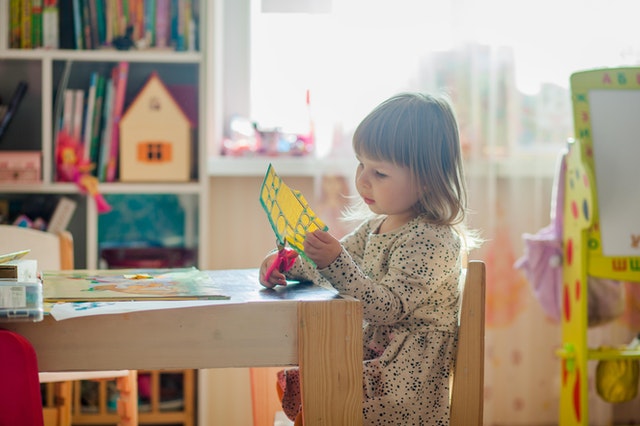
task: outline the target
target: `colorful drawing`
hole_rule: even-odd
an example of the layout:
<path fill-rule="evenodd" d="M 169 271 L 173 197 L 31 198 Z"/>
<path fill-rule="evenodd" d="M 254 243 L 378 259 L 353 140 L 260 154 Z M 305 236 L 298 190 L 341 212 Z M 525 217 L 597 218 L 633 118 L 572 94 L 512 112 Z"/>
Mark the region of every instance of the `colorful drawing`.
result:
<path fill-rule="evenodd" d="M 48 302 L 62 301 L 69 302 L 90 302 L 110 300 L 147 300 L 156 298 L 163 300 L 216 299 L 226 299 L 209 275 L 194 268 L 182 268 L 180 269 L 145 269 L 48 271 L 43 272 L 44 300 Z"/>
<path fill-rule="evenodd" d="M 306 200 L 300 192 L 289 188 L 276 173 L 271 163 L 267 170 L 260 192 L 260 201 L 267 215 L 279 243 L 282 247 L 287 243 L 305 258 L 303 247 L 304 238 L 307 232 L 312 232 L 318 229 L 329 230 L 326 225 L 313 211 L 309 206 Z"/>

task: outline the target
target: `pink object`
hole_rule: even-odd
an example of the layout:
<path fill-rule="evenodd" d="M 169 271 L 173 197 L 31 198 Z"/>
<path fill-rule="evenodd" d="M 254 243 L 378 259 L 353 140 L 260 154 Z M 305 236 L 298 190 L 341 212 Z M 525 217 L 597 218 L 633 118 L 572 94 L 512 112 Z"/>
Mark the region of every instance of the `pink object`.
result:
<path fill-rule="evenodd" d="M 275 269 L 279 270 L 281 272 L 285 272 L 289 270 L 293 265 L 297 256 L 297 252 L 291 249 L 285 248 L 283 244 L 278 243 L 278 253 L 274 261 L 267 270 L 265 278 L 267 281 Z"/>
<path fill-rule="evenodd" d="M 532 287 L 534 295 L 538 300 L 546 314 L 555 321 L 560 321 L 562 312 L 563 279 L 562 274 L 563 256 L 562 237 L 564 220 L 563 216 L 565 184 L 567 168 L 565 152 L 560 159 L 554 182 L 551 210 L 551 223 L 534 234 L 523 234 L 525 249 L 524 255 L 515 262 L 514 267 L 522 270 Z M 588 292 L 588 323 L 590 327 L 606 323 L 622 315 L 625 305 L 625 292 L 622 283 L 614 280 L 589 276 L 587 288 Z M 573 250 L 570 243 L 567 248 L 567 255 L 566 262 L 570 262 Z M 572 210 L 576 210 L 576 206 L 572 204 Z"/>
<path fill-rule="evenodd" d="M 0 376 L 2 380 L 2 386 L 0 386 L 0 425 L 40 426 L 44 425 L 37 360 L 36 354 L 30 342 L 20 335 L 11 331 L 0 329 L 0 354 L 2 354 L 0 365 Z"/>

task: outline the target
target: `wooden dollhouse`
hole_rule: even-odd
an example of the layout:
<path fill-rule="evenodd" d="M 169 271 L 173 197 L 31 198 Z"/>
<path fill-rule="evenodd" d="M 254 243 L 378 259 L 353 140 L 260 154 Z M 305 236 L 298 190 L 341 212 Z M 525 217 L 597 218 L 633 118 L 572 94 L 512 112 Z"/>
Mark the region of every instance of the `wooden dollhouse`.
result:
<path fill-rule="evenodd" d="M 157 74 L 153 72 L 122 118 L 120 124 L 120 180 L 126 182 L 184 182 L 190 179 L 192 131 L 194 125 Z"/>
<path fill-rule="evenodd" d="M 640 349 L 605 349 L 589 347 L 587 336 L 588 318 L 587 277 L 591 276 L 640 283 L 640 207 L 637 180 L 628 174 L 637 174 L 637 162 L 640 157 L 640 120 L 636 117 L 640 107 L 640 68 L 617 68 L 586 71 L 572 74 L 571 82 L 576 140 L 569 143 L 565 189 L 563 239 L 562 336 L 562 346 L 558 352 L 561 359 L 561 381 L 559 425 L 589 425 L 588 396 L 588 361 L 625 360 L 635 363 L 640 357 Z M 630 165 L 635 160 L 636 168 Z"/>

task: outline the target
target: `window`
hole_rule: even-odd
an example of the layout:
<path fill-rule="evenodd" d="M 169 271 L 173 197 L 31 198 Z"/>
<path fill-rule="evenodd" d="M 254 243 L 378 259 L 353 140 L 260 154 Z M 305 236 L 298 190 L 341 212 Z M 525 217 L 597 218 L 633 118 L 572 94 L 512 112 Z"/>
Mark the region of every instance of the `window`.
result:
<path fill-rule="evenodd" d="M 263 0 L 244 0 L 250 37 L 247 46 L 248 104 L 244 113 L 261 127 L 304 132 L 312 118 L 315 128 L 317 157 L 329 156 L 336 145 L 349 144 L 354 127 L 380 101 L 400 91 L 411 90 L 449 93 L 457 110 L 465 152 L 473 156 L 505 158 L 520 152 L 557 151 L 573 133 L 569 78 L 572 72 L 592 68 L 638 65 L 640 58 L 640 42 L 634 21 L 640 8 L 635 0 L 581 0 L 521 2 L 506 0 L 444 0 L 436 2 L 420 0 L 322 0 L 331 7 L 329 13 L 263 12 Z M 237 88 L 240 94 L 247 90 L 232 84 L 227 93 Z M 227 103 L 226 119 L 238 110 L 230 112 Z M 308 90 L 310 104 L 305 103 Z"/>

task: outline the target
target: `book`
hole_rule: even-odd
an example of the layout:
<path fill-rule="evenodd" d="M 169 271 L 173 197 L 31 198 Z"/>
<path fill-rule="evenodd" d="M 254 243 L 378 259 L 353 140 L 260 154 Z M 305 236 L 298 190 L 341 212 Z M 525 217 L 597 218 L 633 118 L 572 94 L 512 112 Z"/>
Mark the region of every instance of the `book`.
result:
<path fill-rule="evenodd" d="M 53 233 L 57 233 L 66 230 L 77 207 L 77 202 L 67 197 L 61 197 L 48 224 L 47 231 Z"/>
<path fill-rule="evenodd" d="M 114 87 L 112 77 L 107 77 L 105 85 L 105 97 L 103 105 L 103 122 L 98 165 L 98 180 L 105 183 L 111 154 L 111 137 L 113 122 Z"/>
<path fill-rule="evenodd" d="M 72 0 L 73 24 L 74 31 L 75 49 L 81 50 L 85 47 L 84 40 L 84 30 L 82 16 L 81 0 Z"/>
<path fill-rule="evenodd" d="M 159 48 L 164 48 L 168 47 L 170 32 L 170 0 L 157 0 L 156 9 L 156 17 L 155 46 Z"/>
<path fill-rule="evenodd" d="M 73 6 L 73 0 L 56 0 L 58 5 L 58 45 L 60 49 L 73 49 L 76 47 L 75 30 L 75 22 Z"/>
<path fill-rule="evenodd" d="M 84 113 L 84 95 L 85 91 L 82 89 L 77 89 L 73 91 L 74 98 L 73 109 L 72 128 L 71 126 L 72 134 L 71 132 L 73 138 L 80 143 L 82 142 L 83 117 Z"/>
<path fill-rule="evenodd" d="M 43 0 L 30 0 L 31 8 L 31 40 L 32 48 L 37 48 L 42 47 L 43 40 L 43 36 L 42 32 L 43 26 L 42 16 L 43 10 Z"/>
<path fill-rule="evenodd" d="M 98 45 L 99 46 L 105 45 L 107 41 L 106 36 L 106 26 L 105 9 L 106 5 L 105 5 L 103 0 L 96 0 L 95 4 L 97 25 Z"/>
<path fill-rule="evenodd" d="M 11 98 L 6 111 L 0 121 L 0 140 L 10 124 L 27 90 L 28 86 L 27 82 L 23 81 L 20 81 L 17 86 Z"/>
<path fill-rule="evenodd" d="M 80 0 L 80 9 L 81 7 L 80 15 L 83 41 L 83 45 L 84 49 L 93 49 L 93 42 L 91 24 L 91 20 L 89 8 L 89 3 L 95 0 Z"/>
<path fill-rule="evenodd" d="M 102 75 L 98 75 L 97 80 L 95 104 L 92 119 L 92 128 L 90 150 L 90 162 L 97 166 L 100 153 L 100 140 L 102 124 L 103 104 L 104 101 L 105 79 Z M 94 167 L 93 174 L 97 176 L 97 171 Z"/>
<path fill-rule="evenodd" d="M 95 108 L 96 96 L 96 91 L 98 83 L 99 74 L 95 71 L 91 73 L 87 97 L 87 103 L 85 111 L 84 122 L 83 135 L 82 139 L 83 143 L 83 156 L 86 161 L 91 161 L 91 150 L 93 123 L 93 117 Z"/>
<path fill-rule="evenodd" d="M 73 89 L 64 89 L 64 96 L 62 116 L 62 125 L 61 130 L 65 132 L 70 136 L 73 132 L 73 118 L 74 106 L 75 98 Z"/>
<path fill-rule="evenodd" d="M 10 7 L 9 14 L 10 12 L 9 29 L 9 47 L 15 49 L 20 48 L 21 32 L 21 21 L 20 23 L 21 9 L 20 0 L 10 0 Z"/>
<path fill-rule="evenodd" d="M 83 2 L 85 10 L 87 10 L 87 21 L 85 25 L 88 29 L 88 35 L 91 44 L 90 48 L 95 49 L 99 48 L 98 22 L 96 6 L 97 0 L 85 0 Z"/>
<path fill-rule="evenodd" d="M 145 16 L 144 37 L 148 46 L 153 46 L 155 42 L 155 33 L 156 11 L 156 0 L 144 0 L 144 10 Z"/>
<path fill-rule="evenodd" d="M 20 48 L 25 49 L 30 49 L 33 47 L 31 42 L 32 40 L 32 17 L 31 2 L 23 0 L 21 3 L 20 22 L 21 27 L 20 34 Z"/>
<path fill-rule="evenodd" d="M 49 49 L 57 49 L 59 46 L 59 11 L 57 3 L 57 0 L 44 0 L 44 5 L 42 15 L 42 47 Z"/>
<path fill-rule="evenodd" d="M 115 182 L 117 167 L 117 161 L 119 153 L 119 124 L 123 114 L 127 83 L 128 79 L 129 63 L 123 61 L 115 66 L 112 73 L 112 78 L 114 86 L 114 101 L 112 115 L 113 124 L 112 125 L 109 161 L 107 166 L 106 177 L 107 182 Z"/>
<path fill-rule="evenodd" d="M 42 275 L 45 302 L 131 301 L 138 300 L 187 300 L 200 299 L 205 300 L 228 299 L 222 292 L 208 273 L 199 271 L 196 267 L 190 268 L 152 269 L 73 270 L 67 271 L 44 271 Z"/>

